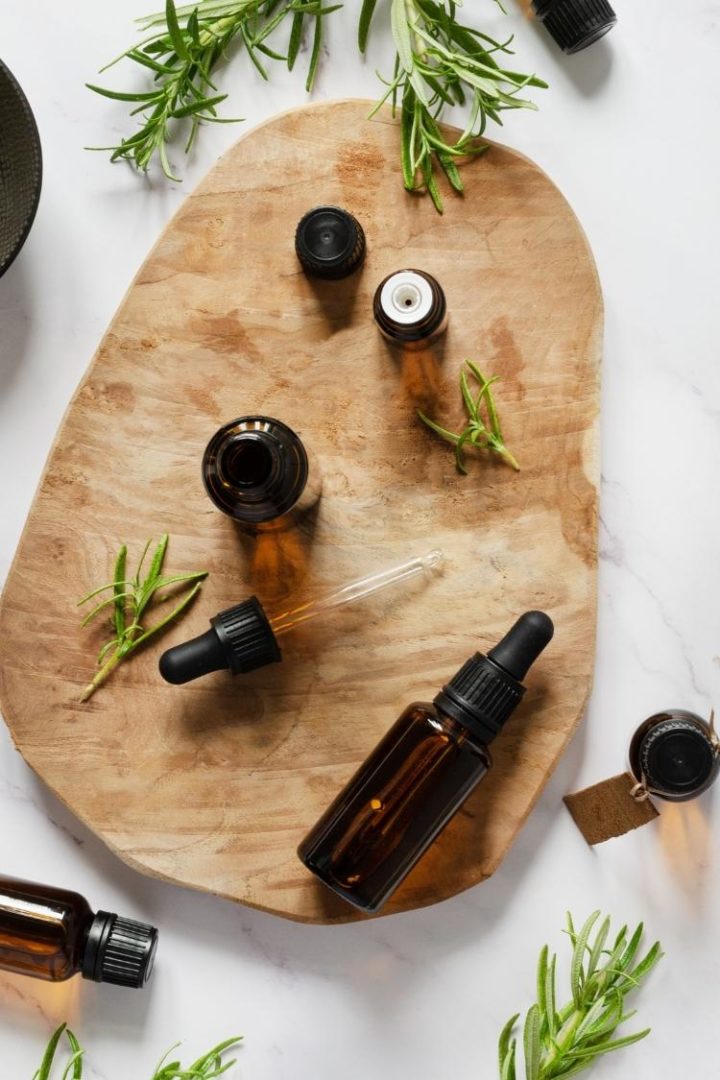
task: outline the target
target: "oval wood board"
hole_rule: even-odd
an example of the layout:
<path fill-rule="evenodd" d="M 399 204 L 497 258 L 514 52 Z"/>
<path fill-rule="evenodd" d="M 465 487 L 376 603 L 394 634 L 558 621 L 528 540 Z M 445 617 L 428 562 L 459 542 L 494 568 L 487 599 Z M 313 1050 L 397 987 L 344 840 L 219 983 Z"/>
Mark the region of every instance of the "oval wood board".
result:
<path fill-rule="evenodd" d="M 443 218 L 425 197 L 404 194 L 398 171 L 398 130 L 388 115 L 367 122 L 369 101 L 343 101 L 297 109 L 250 132 L 225 155 L 175 216 L 132 284 L 66 414 L 49 459 L 4 592 L 0 617 L 2 707 L 17 747 L 53 791 L 124 860 L 140 871 L 299 920 L 329 922 L 355 918 L 353 911 L 313 879 L 294 855 L 300 839 L 407 702 L 430 697 L 476 648 L 487 649 L 525 609 L 545 608 L 556 622 L 556 637 L 531 674 L 525 702 L 493 746 L 494 768 L 383 912 L 418 907 L 455 894 L 494 873 L 579 722 L 590 686 L 595 624 L 598 376 L 601 341 L 601 298 L 592 256 L 573 212 L 547 177 L 530 161 L 499 145 L 464 167 L 465 200 L 447 194 Z M 273 609 L 436 547 L 447 554 L 447 571 L 436 580 L 368 600 L 285 639 L 285 663 L 234 680 L 222 672 L 184 688 L 162 683 L 156 663 L 161 649 L 206 629 L 209 616 L 254 591 Z M 248 540 L 205 497 L 198 468 L 205 443 L 221 422 L 255 411 L 278 416 L 300 432 L 322 465 L 325 489 L 316 515 L 304 530 Z M 80 631 L 75 599 L 111 576 L 114 553 L 124 540 L 134 560 L 148 537 L 171 533 L 167 569 L 212 572 L 192 610 L 163 639 L 124 664 L 85 706 L 77 702 L 108 626 Z M 372 292 L 386 273 L 408 266 L 431 271 L 445 287 L 450 313 L 449 333 L 435 352 L 398 356 L 381 339 L 371 320 Z M 520 473 L 476 453 L 465 478 L 456 473 L 451 449 L 414 419 L 418 404 L 454 426 L 462 421 L 457 375 L 465 356 L 501 377 L 496 394 L 507 442 L 523 465 Z M 366 229 L 369 253 L 362 273 L 338 283 L 313 283 L 300 272 L 293 249 L 294 226 L 304 211 L 323 201 L 354 211 Z"/>

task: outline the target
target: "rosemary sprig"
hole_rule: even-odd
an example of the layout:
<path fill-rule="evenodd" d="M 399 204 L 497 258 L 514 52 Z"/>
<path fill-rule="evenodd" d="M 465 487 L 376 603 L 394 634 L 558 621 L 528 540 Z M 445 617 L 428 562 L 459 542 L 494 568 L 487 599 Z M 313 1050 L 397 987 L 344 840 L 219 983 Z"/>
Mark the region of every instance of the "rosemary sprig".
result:
<path fill-rule="evenodd" d="M 465 475 L 468 473 L 464 463 L 464 452 L 467 446 L 490 450 L 497 454 L 514 469 L 519 471 L 520 467 L 515 457 L 505 445 L 491 387 L 498 380 L 498 376 L 486 378 L 473 361 L 465 360 L 470 375 L 477 381 L 479 389 L 475 394 L 471 391 L 466 370 L 462 369 L 460 375 L 460 387 L 464 403 L 468 416 L 468 421 L 461 433 L 454 433 L 426 416 L 422 411 L 418 410 L 418 416 L 430 429 L 455 447 L 455 460 L 458 471 Z"/>
<path fill-rule="evenodd" d="M 173 0 L 166 0 L 165 11 L 136 20 L 145 36 L 105 67 L 103 71 L 126 58 L 143 68 L 152 81 L 147 91 L 117 91 L 88 83 L 88 88 L 106 97 L 132 104 L 131 116 L 141 116 L 139 129 L 116 145 L 90 148 L 110 151 L 112 161 L 127 160 L 144 172 L 156 157 L 168 179 L 178 180 L 167 155 L 176 121 L 188 123 L 187 151 L 193 146 L 200 124 L 238 122 L 217 115 L 217 107 L 225 101 L 212 79 L 212 73 L 233 43 L 243 49 L 262 78 L 268 80 L 267 59 L 284 62 L 293 70 L 308 23 L 313 24 L 306 90 L 312 89 L 320 57 L 325 17 L 343 6 L 316 0 L 202 0 L 177 8 Z M 407 190 L 427 189 L 439 213 L 443 206 L 434 168 L 438 163 L 453 189 L 461 193 L 464 187 L 457 165 L 458 159 L 482 153 L 488 147 L 482 141 L 488 118 L 500 124 L 502 110 L 536 107 L 520 95 L 526 86 L 547 87 L 540 78 L 512 71 L 500 65 L 495 54 L 511 54 L 512 37 L 501 43 L 474 27 L 459 22 L 455 0 L 390 0 L 390 28 L 396 48 L 395 72 L 374 112 L 390 97 L 395 114 L 400 107 L 401 169 Z M 438 123 L 445 106 L 469 103 L 469 120 L 456 142 L 447 141 Z M 359 50 L 365 52 L 378 0 L 363 0 L 358 31 Z M 285 55 L 269 45 L 269 40 L 288 18 L 291 26 Z"/>
<path fill-rule="evenodd" d="M 153 554 L 149 570 L 145 578 L 141 580 L 140 576 L 145 558 L 152 542 L 148 540 L 142 553 L 136 572 L 131 579 L 127 579 L 127 546 L 122 545 L 116 558 L 113 581 L 94 589 L 78 602 L 79 607 L 110 589 L 110 595 L 99 601 L 85 617 L 81 624 L 84 628 L 101 612 L 111 607 L 113 638 L 100 649 L 97 662 L 99 669 L 90 683 L 85 688 L 79 700 L 85 701 L 102 685 L 116 667 L 133 652 L 184 612 L 192 602 L 208 572 L 204 571 L 163 576 L 162 572 L 169 539 L 168 534 L 163 534 Z M 147 609 L 160 590 L 184 583 L 191 584 L 191 588 L 183 595 L 175 607 L 155 624 L 145 629 L 141 621 Z"/>
<path fill-rule="evenodd" d="M 547 84 L 536 76 L 522 74 L 503 67 L 497 62 L 496 53 L 511 54 L 512 36 L 502 43 L 472 27 L 458 22 L 455 0 L 391 0 L 391 29 L 396 49 L 396 60 L 392 80 L 384 80 L 387 89 L 374 111 L 391 98 L 394 114 L 400 107 L 401 125 L 401 165 L 404 184 L 407 190 L 426 188 L 438 212 L 442 212 L 443 205 L 435 174 L 435 164 L 439 165 L 454 190 L 462 194 L 463 184 L 457 165 L 457 159 L 484 152 L 488 147 L 481 140 L 489 118 L 501 125 L 500 112 L 510 109 L 537 107 L 519 94 L 528 86 L 546 88 Z M 445 106 L 470 104 L 467 126 L 455 142 L 446 140 L 439 125 L 439 118 Z M 364 53 L 377 0 L 363 0 L 358 33 L 359 49 Z"/>
<path fill-rule="evenodd" d="M 62 1076 L 62 1080 L 82 1080 L 82 1058 L 83 1052 L 73 1032 L 64 1023 L 56 1029 L 48 1043 L 40 1065 L 32 1080 L 49 1080 L 57 1051 L 62 1035 L 65 1034 L 71 1050 L 71 1056 L 66 1063 Z"/>
<path fill-rule="evenodd" d="M 585 1070 L 599 1057 L 645 1038 L 650 1029 L 614 1038 L 619 1026 L 636 1014 L 635 1010 L 625 1011 L 624 1000 L 627 994 L 637 988 L 663 955 L 658 942 L 638 961 L 637 954 L 643 931 L 641 923 L 629 937 L 627 926 L 623 926 L 610 945 L 610 918 L 605 918 L 593 934 L 601 912 L 595 911 L 579 930 L 575 929 L 571 916 L 567 914 L 567 930 L 572 946 L 570 977 L 571 1000 L 559 1009 L 556 1002 L 556 954 L 549 955 L 547 945 L 541 950 L 537 972 L 537 1001 L 529 1009 L 524 1020 L 522 1036 L 526 1080 L 564 1080 Z M 516 1080 L 517 1038 L 514 1034 L 519 1014 L 515 1014 L 507 1023 L 499 1036 L 498 1059 L 500 1080 Z"/>
<path fill-rule="evenodd" d="M 205 0 L 177 8 L 173 0 L 166 0 L 165 12 L 138 19 L 139 27 L 147 36 L 107 65 L 103 71 L 126 58 L 151 72 L 152 88 L 141 92 L 116 91 L 88 83 L 87 87 L 102 96 L 134 104 L 130 116 L 141 115 L 140 126 L 136 132 L 116 145 L 91 149 L 111 151 L 111 161 L 124 159 L 145 172 L 156 155 L 165 175 L 172 180 L 179 180 L 169 162 L 168 147 L 175 121 L 186 121 L 189 129 L 184 151 L 191 150 L 201 123 L 233 123 L 239 120 L 218 117 L 217 108 L 228 96 L 218 92 L 211 74 L 220 60 L 224 59 L 231 43 L 239 44 L 263 79 L 267 80 L 266 59 L 286 62 L 291 70 L 296 60 L 307 20 L 313 23 L 313 41 L 306 84 L 308 92 L 312 87 L 321 53 L 323 18 L 342 5 L 323 5 L 322 0 Z M 269 46 L 268 39 L 287 17 L 292 21 L 288 53 L 285 57 Z"/>
<path fill-rule="evenodd" d="M 150 1080 L 211 1080 L 225 1073 L 236 1064 L 236 1059 L 223 1061 L 224 1056 L 228 1050 L 236 1046 L 242 1041 L 242 1037 L 238 1036 L 225 1040 L 203 1055 L 187 1068 L 183 1067 L 179 1061 L 167 1061 L 168 1057 L 180 1044 L 173 1047 L 165 1054 L 152 1074 Z M 55 1058 L 61 1039 L 64 1033 L 71 1049 L 71 1056 L 65 1065 L 59 1080 L 83 1080 L 83 1052 L 76 1037 L 66 1024 L 62 1024 L 54 1033 L 49 1042 L 39 1068 L 32 1080 L 50 1080 Z"/>

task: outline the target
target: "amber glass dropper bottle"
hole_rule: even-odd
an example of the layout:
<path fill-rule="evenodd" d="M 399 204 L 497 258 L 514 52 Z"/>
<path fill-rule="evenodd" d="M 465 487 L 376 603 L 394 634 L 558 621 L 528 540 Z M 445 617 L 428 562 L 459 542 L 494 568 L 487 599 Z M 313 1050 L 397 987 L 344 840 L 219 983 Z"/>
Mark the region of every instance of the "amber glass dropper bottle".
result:
<path fill-rule="evenodd" d="M 84 897 L 72 891 L 0 876 L 0 969 L 53 982 L 66 980 L 78 973 L 90 980 L 137 988 L 142 987 L 151 975 L 157 944 L 157 931 L 154 927 L 104 911 L 93 912 Z"/>
<path fill-rule="evenodd" d="M 299 859 L 330 888 L 364 912 L 376 912 L 400 884 L 493 764 L 487 747 L 518 705 L 525 691 L 520 681 L 554 634 L 552 620 L 541 611 L 526 612 L 488 655 L 476 653 L 430 703 L 411 703 L 299 846 Z"/>

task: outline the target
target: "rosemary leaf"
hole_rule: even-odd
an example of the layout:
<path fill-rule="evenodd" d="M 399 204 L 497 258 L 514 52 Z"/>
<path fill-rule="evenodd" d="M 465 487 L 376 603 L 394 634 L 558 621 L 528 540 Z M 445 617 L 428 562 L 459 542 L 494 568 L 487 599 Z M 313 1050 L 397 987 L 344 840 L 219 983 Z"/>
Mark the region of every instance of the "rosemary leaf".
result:
<path fill-rule="evenodd" d="M 48 1080 L 59 1042 L 66 1028 L 66 1024 L 64 1022 L 53 1034 L 47 1046 L 40 1065 L 32 1080 Z"/>
<path fill-rule="evenodd" d="M 525 1021 L 523 1036 L 526 1076 L 526 1080 L 538 1080 L 539 1076 L 541 1048 L 540 1037 L 540 1011 L 538 1005 L 533 1005 L 528 1011 Z"/>
<path fill-rule="evenodd" d="M 585 974 L 585 954 L 590 934 L 594 924 L 600 915 L 600 911 L 595 911 L 586 921 L 579 933 L 574 943 L 573 954 L 571 964 L 571 987 L 573 999 L 577 1009 L 582 1005 Z"/>
<path fill-rule="evenodd" d="M 358 27 L 358 45 L 360 53 L 364 53 L 366 49 L 368 36 L 377 0 L 363 0 Z"/>
<path fill-rule="evenodd" d="M 511 1047 L 512 1033 L 516 1023 L 519 1018 L 519 1014 L 514 1014 L 508 1021 L 502 1030 L 499 1038 L 498 1047 L 498 1059 L 501 1073 Z"/>
<path fill-rule="evenodd" d="M 127 546 L 122 544 L 116 560 L 113 591 L 114 607 L 113 619 L 116 637 L 121 638 L 125 631 L 125 605 L 124 600 L 127 595 L 124 591 L 126 574 Z"/>

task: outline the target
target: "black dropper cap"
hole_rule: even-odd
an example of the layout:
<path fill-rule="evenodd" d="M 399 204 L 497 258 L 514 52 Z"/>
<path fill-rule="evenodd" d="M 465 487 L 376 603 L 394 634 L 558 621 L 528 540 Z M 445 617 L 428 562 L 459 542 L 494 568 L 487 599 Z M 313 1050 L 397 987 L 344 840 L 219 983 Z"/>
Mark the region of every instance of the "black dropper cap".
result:
<path fill-rule="evenodd" d="M 282 659 L 282 654 L 267 616 L 258 598 L 253 596 L 243 602 L 221 612 L 211 619 L 211 629 L 203 634 L 168 650 L 161 657 L 159 663 L 160 674 L 169 683 L 182 684 L 214 671 L 229 669 L 232 675 L 249 672 Z"/>
<path fill-rule="evenodd" d="M 433 701 L 439 709 L 467 727 L 485 743 L 490 742 L 499 732 L 521 700 L 525 690 L 521 682 L 532 664 L 552 638 L 554 631 L 552 620 L 542 611 L 530 611 L 522 615 L 499 643 L 486 656 L 480 653 L 470 658 Z"/>
<path fill-rule="evenodd" d="M 87 979 L 140 989 L 148 980 L 152 972 L 159 932 L 150 925 L 100 910 L 94 917 L 87 934 L 82 962 L 82 975 Z"/>
<path fill-rule="evenodd" d="M 534 5 L 537 15 L 555 41 L 566 54 L 578 52 L 591 45 L 610 30 L 617 21 L 617 17 L 607 0 L 534 0 Z"/>
<path fill-rule="evenodd" d="M 297 227 L 295 237 L 295 247 L 298 258 L 307 274 L 312 276 L 330 279 L 339 279 L 348 276 L 360 266 L 365 259 L 366 245 L 364 231 L 355 217 L 347 211 L 334 205 L 317 206 L 304 215 Z"/>

